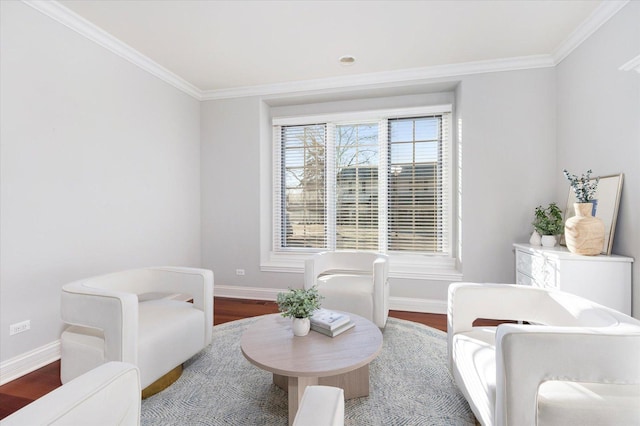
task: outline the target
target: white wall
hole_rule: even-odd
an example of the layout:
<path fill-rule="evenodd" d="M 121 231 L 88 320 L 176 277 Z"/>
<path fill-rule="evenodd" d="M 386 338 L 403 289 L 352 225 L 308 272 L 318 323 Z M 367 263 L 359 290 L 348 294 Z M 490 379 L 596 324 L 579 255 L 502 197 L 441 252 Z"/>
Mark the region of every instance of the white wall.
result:
<path fill-rule="evenodd" d="M 462 214 L 463 226 L 462 237 L 464 280 L 480 282 L 515 282 L 514 254 L 512 244 L 516 242 L 528 242 L 532 229 L 534 207 L 560 201 L 555 198 L 555 96 L 554 69 L 545 69 L 475 75 L 464 78 L 461 88 L 462 126 L 462 143 L 463 197 Z"/>
<path fill-rule="evenodd" d="M 353 99 L 306 106 L 300 96 L 295 98 L 296 105 L 286 105 L 287 99 L 262 99 L 258 97 L 203 102 L 202 108 L 202 145 L 203 267 L 215 270 L 217 285 L 272 288 L 302 287 L 302 273 L 276 273 L 260 271 L 260 179 L 269 179 L 272 174 L 260 172 L 260 152 L 270 154 L 270 131 L 263 121 L 276 107 L 279 112 L 304 114 L 321 112 L 330 109 L 371 109 L 430 104 L 455 101 L 462 112 L 462 209 L 465 220 L 462 238 L 464 280 L 478 281 L 513 282 L 515 278 L 512 243 L 527 241 L 531 230 L 530 224 L 535 206 L 555 201 L 555 92 L 554 69 L 543 69 L 485 74 L 465 77 L 451 85 L 457 87 L 449 94 L 416 94 L 412 96 L 373 98 L 365 92 L 350 94 Z M 433 281 L 397 279 L 391 281 L 391 297 L 446 300 L 446 291 L 449 281 Z M 246 269 L 246 276 L 235 276 L 236 268 Z M 429 85 L 422 81 L 415 90 L 427 90 Z M 443 81 L 434 81 L 433 87 L 443 87 Z M 316 98 L 309 96 L 309 103 Z"/>
<path fill-rule="evenodd" d="M 259 275 L 259 239 L 260 209 L 259 202 L 260 180 L 259 151 L 260 129 L 258 125 L 260 118 L 260 100 L 253 98 L 241 98 L 215 102 L 203 102 L 201 109 L 201 129 L 202 145 L 201 149 L 202 191 L 202 257 L 203 267 L 213 270 L 216 277 L 216 285 L 249 282 L 254 286 L 267 285 Z M 246 275 L 235 280 L 235 271 L 239 268 L 245 269 Z"/>
<path fill-rule="evenodd" d="M 640 74 L 635 71 L 620 71 L 619 67 L 640 54 L 640 2 L 631 2 L 557 66 L 557 134 L 558 140 L 556 177 L 559 198 L 566 199 L 569 188 L 568 182 L 562 177 L 561 170 L 565 168 L 578 175 L 591 168 L 596 176 L 624 172 L 623 189 L 612 253 L 634 257 L 632 313 L 640 319 L 640 214 L 640 109 Z"/>
<path fill-rule="evenodd" d="M 0 362 L 57 340 L 62 327 L 59 318 L 60 286 L 75 279 L 127 268 L 166 264 L 196 266 L 200 265 L 200 153 L 199 103 L 195 100 L 21 2 L 3 2 L 1 6 L 0 116 L 1 196 L 0 241 Z M 31 331 L 9 337 L 9 324 L 31 319 Z"/>

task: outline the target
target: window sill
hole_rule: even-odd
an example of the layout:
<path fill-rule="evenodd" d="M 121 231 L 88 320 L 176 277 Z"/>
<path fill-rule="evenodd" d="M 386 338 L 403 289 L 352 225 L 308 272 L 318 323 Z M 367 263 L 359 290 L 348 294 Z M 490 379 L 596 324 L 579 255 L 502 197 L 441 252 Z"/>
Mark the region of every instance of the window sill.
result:
<path fill-rule="evenodd" d="M 445 281 L 462 281 L 462 274 L 456 267 L 456 259 L 434 257 L 423 255 L 407 255 L 389 254 L 389 278 L 411 279 Z M 261 264 L 261 272 L 304 273 L 304 261 L 314 254 L 307 253 L 286 253 L 270 252 L 267 259 L 262 259 Z"/>

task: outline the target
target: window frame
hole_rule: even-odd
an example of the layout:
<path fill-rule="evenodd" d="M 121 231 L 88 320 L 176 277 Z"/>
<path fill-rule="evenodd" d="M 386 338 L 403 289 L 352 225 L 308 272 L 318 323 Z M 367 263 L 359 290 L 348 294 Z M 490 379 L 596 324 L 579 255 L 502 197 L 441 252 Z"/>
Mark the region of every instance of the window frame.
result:
<path fill-rule="evenodd" d="M 446 137 L 447 158 L 446 167 L 448 183 L 448 209 L 447 214 L 449 225 L 449 254 L 390 252 L 390 276 L 399 278 L 445 280 L 458 281 L 462 276 L 458 268 L 458 256 L 456 250 L 459 246 L 457 225 L 458 221 L 454 220 L 455 202 L 455 147 L 453 134 L 453 109 L 451 104 L 432 106 L 337 113 L 274 117 L 270 120 L 271 134 L 270 143 L 264 145 L 262 168 L 270 170 L 270 184 L 263 188 L 261 208 L 263 214 L 267 213 L 267 203 L 271 226 L 268 232 L 264 228 L 261 233 L 261 271 L 274 272 L 292 272 L 296 273 L 304 271 L 304 261 L 313 254 L 328 249 L 308 248 L 283 249 L 275 250 L 275 236 L 280 218 L 277 214 L 274 196 L 274 189 L 279 186 L 279 161 L 280 137 L 277 126 L 306 125 L 313 123 L 328 123 L 326 135 L 332 135 L 334 125 L 378 122 L 395 118 L 407 118 L 443 114 L 448 117 Z M 269 203 L 264 200 L 268 190 Z M 329 157 L 326 164 L 332 164 Z M 265 158 L 268 148 L 270 155 Z M 385 140 L 380 142 L 387 145 Z"/>

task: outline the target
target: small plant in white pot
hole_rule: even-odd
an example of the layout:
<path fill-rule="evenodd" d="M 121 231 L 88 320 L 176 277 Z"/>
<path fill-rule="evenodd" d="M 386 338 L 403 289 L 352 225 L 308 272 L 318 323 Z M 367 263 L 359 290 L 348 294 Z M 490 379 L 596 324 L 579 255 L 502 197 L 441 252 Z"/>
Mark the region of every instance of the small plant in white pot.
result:
<path fill-rule="evenodd" d="M 282 316 L 293 318 L 292 327 L 294 335 L 299 336 L 304 336 L 308 334 L 310 329 L 310 318 L 316 310 L 320 308 L 320 302 L 323 297 L 319 294 L 316 285 L 308 289 L 291 289 L 287 292 L 277 294 L 277 303 Z"/>
<path fill-rule="evenodd" d="M 535 219 L 532 224 L 536 231 L 542 236 L 541 240 L 543 247 L 554 247 L 557 243 L 556 236 L 561 234 L 563 230 L 562 212 L 555 203 L 551 203 L 546 209 L 541 206 L 536 207 L 535 212 Z"/>

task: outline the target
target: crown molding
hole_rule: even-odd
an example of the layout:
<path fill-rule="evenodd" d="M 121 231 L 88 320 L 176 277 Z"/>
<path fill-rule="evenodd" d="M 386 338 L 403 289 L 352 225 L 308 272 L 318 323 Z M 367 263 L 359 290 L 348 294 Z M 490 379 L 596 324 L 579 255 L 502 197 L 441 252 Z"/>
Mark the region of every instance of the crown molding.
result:
<path fill-rule="evenodd" d="M 634 70 L 640 73 L 640 55 L 639 55 L 622 65 L 619 69 L 619 70 L 624 71 L 629 71 Z"/>
<path fill-rule="evenodd" d="M 222 89 L 204 91 L 152 60 L 84 18 L 55 1 L 39 0 L 22 0 L 28 5 L 132 63 L 199 101 L 256 96 L 266 96 L 331 90 L 390 87 L 429 80 L 476 74 L 553 67 L 558 64 L 608 20 L 627 4 L 631 0 L 615 0 L 603 1 L 581 25 L 550 55 L 539 55 L 453 64 L 337 77 Z"/>
<path fill-rule="evenodd" d="M 535 55 L 530 56 L 442 65 L 393 71 L 361 74 L 337 77 L 281 83 L 215 90 L 203 91 L 202 100 L 214 100 L 240 97 L 274 95 L 289 93 L 309 92 L 334 89 L 372 87 L 381 87 L 405 83 L 466 75 L 537 68 L 552 67 L 556 64 L 550 55 Z"/>
<path fill-rule="evenodd" d="M 573 51 L 627 4 L 631 0 L 608 0 L 601 2 L 599 6 L 591 13 L 589 17 L 576 28 L 555 50 L 552 55 L 555 65 L 559 64 L 563 60 Z"/>
<path fill-rule="evenodd" d="M 202 91 L 198 88 L 118 39 L 59 3 L 55 1 L 37 0 L 23 0 L 23 2 L 92 41 L 114 53 L 194 98 L 201 101 Z"/>

